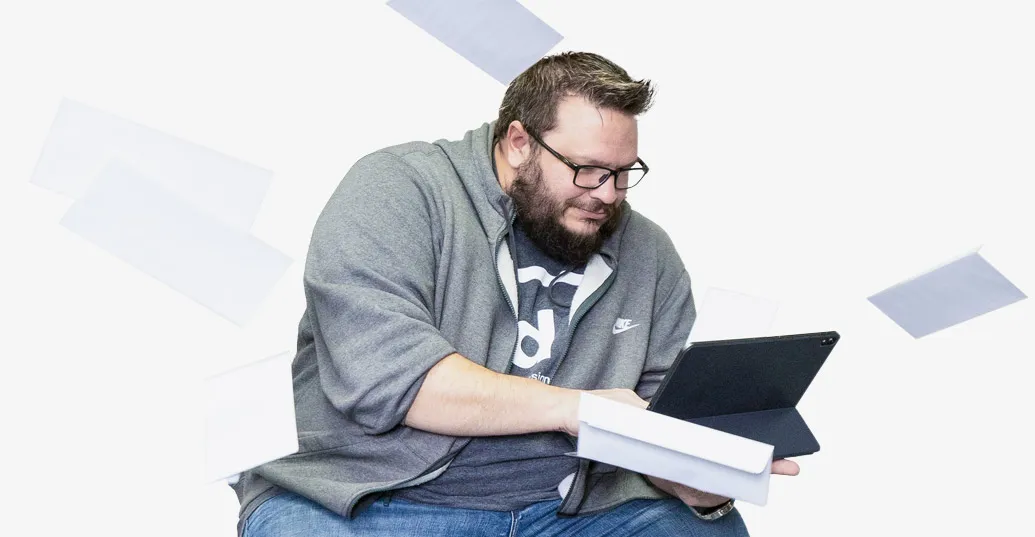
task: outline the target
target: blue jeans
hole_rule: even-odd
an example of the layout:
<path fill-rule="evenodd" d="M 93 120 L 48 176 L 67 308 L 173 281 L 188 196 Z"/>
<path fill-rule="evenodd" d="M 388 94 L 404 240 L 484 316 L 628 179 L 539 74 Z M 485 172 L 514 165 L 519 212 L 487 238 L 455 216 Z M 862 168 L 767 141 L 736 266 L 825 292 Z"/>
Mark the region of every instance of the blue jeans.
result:
<path fill-rule="evenodd" d="M 295 493 L 285 492 L 268 499 L 253 512 L 246 522 L 242 537 L 356 537 L 415 536 L 543 537 L 566 535 L 608 536 L 691 536 L 696 537 L 749 536 L 743 521 L 737 509 L 716 521 L 700 521 L 680 500 L 635 500 L 602 513 L 572 517 L 557 517 L 556 512 L 561 500 L 543 501 L 519 511 L 507 512 L 449 508 L 416 503 L 394 498 L 379 499 L 351 520 L 345 518 Z"/>

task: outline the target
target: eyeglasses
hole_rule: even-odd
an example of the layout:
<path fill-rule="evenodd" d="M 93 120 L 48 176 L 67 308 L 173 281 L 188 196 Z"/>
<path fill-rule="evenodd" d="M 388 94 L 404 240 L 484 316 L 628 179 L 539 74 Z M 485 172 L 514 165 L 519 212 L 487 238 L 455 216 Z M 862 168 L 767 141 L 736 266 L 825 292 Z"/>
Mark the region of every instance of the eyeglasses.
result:
<path fill-rule="evenodd" d="M 539 137 L 529 131 L 531 137 L 555 157 L 574 171 L 573 183 L 577 186 L 588 189 L 595 189 L 603 185 L 614 175 L 615 179 L 615 189 L 620 190 L 626 190 L 635 186 L 642 180 L 649 170 L 648 166 L 640 158 L 636 161 L 639 166 L 626 168 L 612 169 L 603 166 L 587 165 L 576 165 L 542 141 Z"/>

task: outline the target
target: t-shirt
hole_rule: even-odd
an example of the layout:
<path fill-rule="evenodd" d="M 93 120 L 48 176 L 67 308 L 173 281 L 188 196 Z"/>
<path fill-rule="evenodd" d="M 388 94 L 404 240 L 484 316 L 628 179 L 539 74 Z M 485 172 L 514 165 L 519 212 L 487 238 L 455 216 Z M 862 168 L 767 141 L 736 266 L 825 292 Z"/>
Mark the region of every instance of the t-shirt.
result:
<path fill-rule="evenodd" d="M 462 508 L 509 511 L 523 509 L 532 503 L 559 498 L 558 484 L 577 469 L 578 460 L 565 454 L 575 450 L 572 441 L 562 432 L 543 432 L 514 436 L 476 437 L 461 451 L 442 475 L 423 485 L 398 491 L 396 496 L 418 502 Z M 544 254 L 516 225 L 513 230 L 513 255 L 517 273 L 518 291 L 518 343 L 509 374 L 531 378 L 549 385 L 570 343 L 569 308 L 584 271 L 584 267 L 570 268 Z"/>

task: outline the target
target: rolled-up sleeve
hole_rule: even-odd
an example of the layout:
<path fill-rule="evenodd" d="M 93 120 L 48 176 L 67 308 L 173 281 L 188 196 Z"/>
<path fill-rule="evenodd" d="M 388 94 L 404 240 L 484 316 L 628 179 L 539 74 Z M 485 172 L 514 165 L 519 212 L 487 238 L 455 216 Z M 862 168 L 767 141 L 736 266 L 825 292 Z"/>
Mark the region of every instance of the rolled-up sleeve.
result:
<path fill-rule="evenodd" d="M 370 434 L 384 433 L 401 423 L 413 402 L 428 370 L 456 349 L 440 334 L 433 313 L 434 287 L 440 231 L 433 226 L 431 197 L 414 169 L 393 154 L 375 153 L 360 160 L 351 168 L 319 216 L 313 232 L 304 273 L 308 321 L 313 333 L 321 387 L 333 405 Z"/>

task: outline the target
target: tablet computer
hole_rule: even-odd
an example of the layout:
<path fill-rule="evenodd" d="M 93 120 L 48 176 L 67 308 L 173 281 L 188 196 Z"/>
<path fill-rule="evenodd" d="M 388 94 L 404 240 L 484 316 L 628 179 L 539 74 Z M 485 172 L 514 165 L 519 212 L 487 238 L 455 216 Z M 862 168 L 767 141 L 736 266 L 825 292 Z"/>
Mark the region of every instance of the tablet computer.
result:
<path fill-rule="evenodd" d="M 682 350 L 663 380 L 648 409 L 655 412 L 773 445 L 775 459 L 811 454 L 819 451 L 819 443 L 797 410 L 796 406 L 840 338 L 838 332 L 824 332 L 744 339 L 696 342 Z"/>

